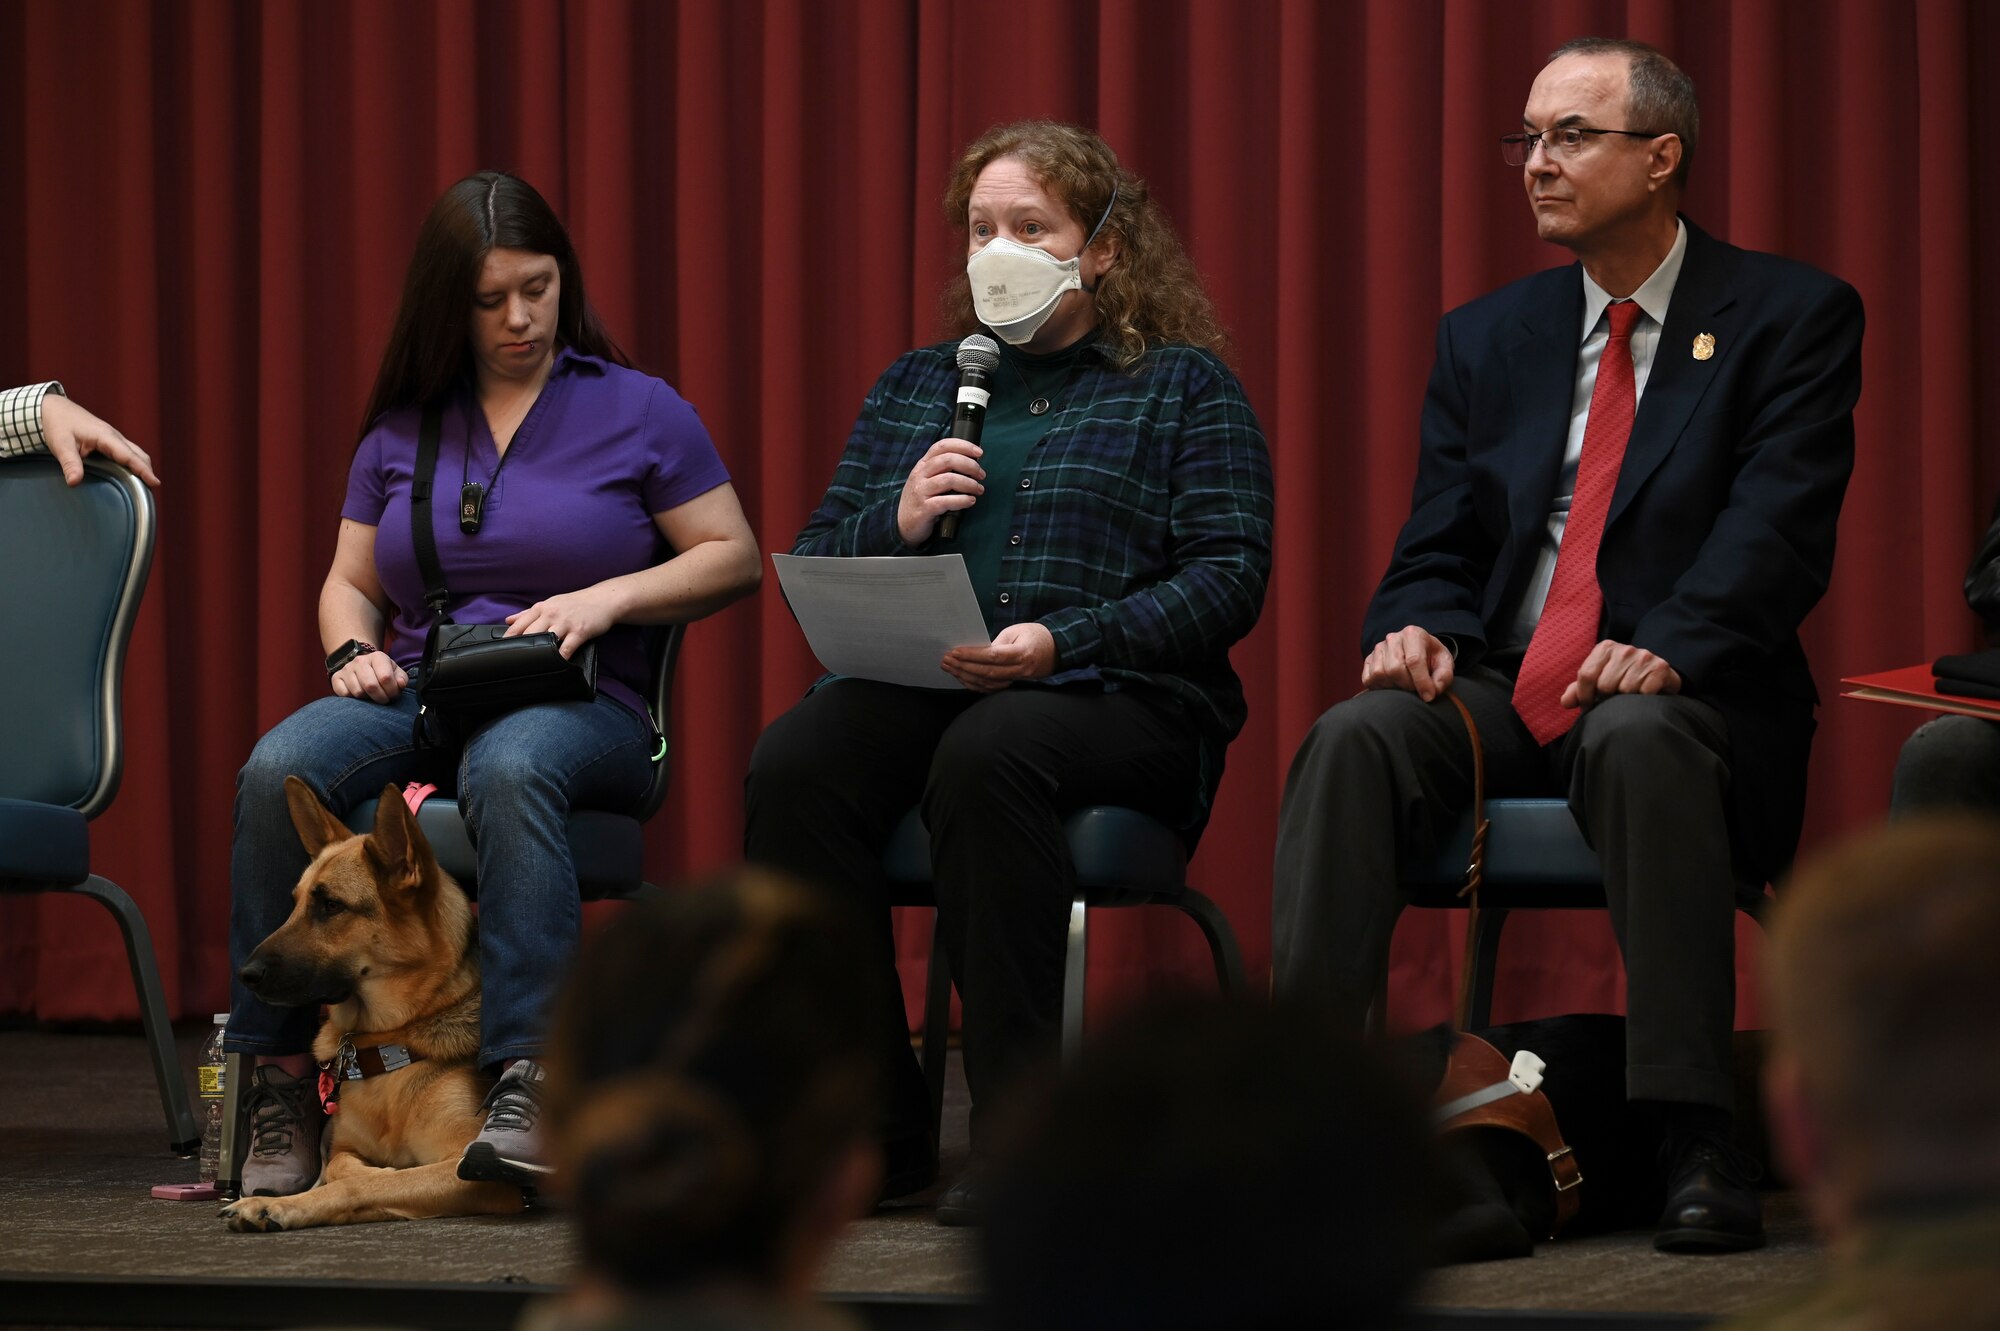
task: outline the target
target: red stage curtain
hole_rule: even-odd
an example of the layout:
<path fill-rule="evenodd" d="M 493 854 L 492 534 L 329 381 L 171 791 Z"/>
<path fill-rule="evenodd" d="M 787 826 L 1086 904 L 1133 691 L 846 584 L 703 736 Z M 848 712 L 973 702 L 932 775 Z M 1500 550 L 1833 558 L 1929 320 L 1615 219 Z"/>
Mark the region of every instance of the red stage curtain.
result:
<path fill-rule="evenodd" d="M 863 391 L 896 353 L 936 336 L 936 290 L 958 259 L 936 203 L 955 150 L 994 121 L 1039 114 L 1095 124 L 1155 189 L 1213 288 L 1280 476 L 1276 573 L 1262 624 L 1235 654 L 1252 706 L 1194 876 L 1228 908 L 1258 975 L 1268 967 L 1270 845 L 1290 752 L 1316 714 L 1355 685 L 1358 619 L 1407 505 L 1421 388 L 1440 311 L 1566 255 L 1541 245 L 1494 137 L 1512 127 L 1543 52 L 1581 32 L 1639 36 L 1677 55 L 1701 88 L 1706 125 L 1686 209 L 1719 236 L 1811 261 L 1857 284 L 1870 314 L 1858 460 L 1833 588 L 1806 630 L 1821 683 L 1973 644 L 1957 580 L 1999 480 L 1992 405 L 1972 385 L 2000 382 L 2000 342 L 1972 340 L 1974 310 L 2000 308 L 2000 268 L 1976 236 L 2000 234 L 2000 92 L 1973 72 L 2000 44 L 2000 9 L 1970 0 L 1553 0 L 1501 5 L 1472 0 L 1026 0 L 994 7 L 932 0 L 579 0 L 569 3 L 32 0 L 0 6 L 0 255 L 12 317 L 0 323 L 0 380 L 54 377 L 153 451 L 166 478 L 159 556 L 127 676 L 128 766 L 118 803 L 95 827 L 94 861 L 145 905 L 178 1011 L 202 1015 L 223 1002 L 232 778 L 257 735 L 324 687 L 313 613 L 360 412 L 419 218 L 444 184 L 482 166 L 520 171 L 569 219 L 599 308 L 622 343 L 699 405 L 766 549 L 785 549 L 824 486 Z M 759 728 L 795 700 L 816 669 L 780 598 L 771 589 L 693 630 L 676 715 L 675 794 L 649 834 L 657 878 L 727 862 L 740 848 L 740 779 Z M 0 907 L 0 1008 L 52 1020 L 121 1018 L 135 1011 L 114 930 L 88 904 L 47 898 Z M 1501 1013 L 1619 1007 L 1621 987 L 1607 927 L 1596 918 L 1518 922 L 1504 966 Z M 1911 712 L 1831 700 L 1821 716 L 1809 842 L 1877 815 Z M 1097 924 L 1093 988 L 1106 995 L 1203 969 L 1193 931 L 1175 918 L 1122 912 Z M 1398 1019 L 1431 1020 L 1445 1012 L 1457 921 L 1408 919 L 1397 949 Z"/>

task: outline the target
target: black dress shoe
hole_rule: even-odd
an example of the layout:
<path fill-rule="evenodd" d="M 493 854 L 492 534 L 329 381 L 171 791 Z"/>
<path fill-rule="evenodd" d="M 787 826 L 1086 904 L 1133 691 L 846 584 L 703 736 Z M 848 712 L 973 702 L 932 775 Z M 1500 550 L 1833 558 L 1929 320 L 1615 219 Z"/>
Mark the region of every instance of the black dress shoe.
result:
<path fill-rule="evenodd" d="M 953 1227 L 977 1226 L 983 1222 L 983 1180 L 977 1171 L 968 1169 L 945 1191 L 936 1204 L 935 1213 L 938 1224 Z"/>
<path fill-rule="evenodd" d="M 1758 1166 L 1718 1135 L 1697 1132 L 1671 1138 L 1664 1153 L 1669 1159 L 1666 1204 L 1655 1231 L 1654 1245 L 1657 1250 L 1680 1253 L 1710 1253 L 1743 1251 L 1762 1247 L 1766 1241 L 1761 1218 L 1761 1204 L 1751 1185 L 1762 1175 Z"/>

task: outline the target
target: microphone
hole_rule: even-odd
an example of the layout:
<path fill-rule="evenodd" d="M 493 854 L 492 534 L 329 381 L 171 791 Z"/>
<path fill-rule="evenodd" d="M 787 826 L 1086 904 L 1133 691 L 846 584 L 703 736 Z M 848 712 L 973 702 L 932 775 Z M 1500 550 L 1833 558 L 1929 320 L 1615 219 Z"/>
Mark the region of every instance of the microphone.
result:
<path fill-rule="evenodd" d="M 975 332 L 964 338 L 958 347 L 955 359 L 961 373 L 949 436 L 979 444 L 994 372 L 999 365 L 999 346 L 992 338 Z M 943 540 L 955 540 L 958 525 L 959 510 L 946 513 L 939 521 L 938 533 Z"/>

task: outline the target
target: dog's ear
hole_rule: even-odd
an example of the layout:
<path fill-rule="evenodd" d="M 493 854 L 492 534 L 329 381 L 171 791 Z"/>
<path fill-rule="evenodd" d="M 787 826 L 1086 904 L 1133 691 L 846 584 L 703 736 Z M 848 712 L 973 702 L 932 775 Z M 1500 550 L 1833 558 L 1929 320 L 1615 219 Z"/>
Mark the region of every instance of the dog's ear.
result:
<path fill-rule="evenodd" d="M 310 786 L 297 776 L 288 774 L 284 782 L 287 804 L 291 819 L 308 854 L 316 857 L 326 846 L 351 837 L 354 833 L 327 809 Z"/>
<path fill-rule="evenodd" d="M 426 839 L 398 787 L 392 783 L 385 787 L 379 801 L 374 828 L 367 838 L 366 850 L 387 883 L 408 891 L 421 886 L 425 879 L 424 865 L 430 854 Z"/>

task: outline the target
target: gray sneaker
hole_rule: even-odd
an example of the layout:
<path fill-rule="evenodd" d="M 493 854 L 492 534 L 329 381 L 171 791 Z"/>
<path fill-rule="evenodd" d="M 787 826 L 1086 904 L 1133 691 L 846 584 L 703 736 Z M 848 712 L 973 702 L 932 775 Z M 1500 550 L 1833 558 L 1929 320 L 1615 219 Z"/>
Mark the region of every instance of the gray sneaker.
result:
<path fill-rule="evenodd" d="M 486 1097 L 481 1109 L 488 1115 L 479 1134 L 463 1153 L 456 1175 L 463 1180 L 502 1182 L 530 1186 L 543 1182 L 552 1170 L 545 1160 L 540 1124 L 543 1069 L 532 1060 L 520 1059 L 505 1071 Z"/>
<path fill-rule="evenodd" d="M 323 1116 L 312 1080 L 293 1076 L 274 1064 L 255 1067 L 241 1107 L 251 1138 L 251 1147 L 243 1167 L 242 1196 L 286 1196 L 305 1191 L 315 1184 L 321 1171 L 320 1139 Z"/>

